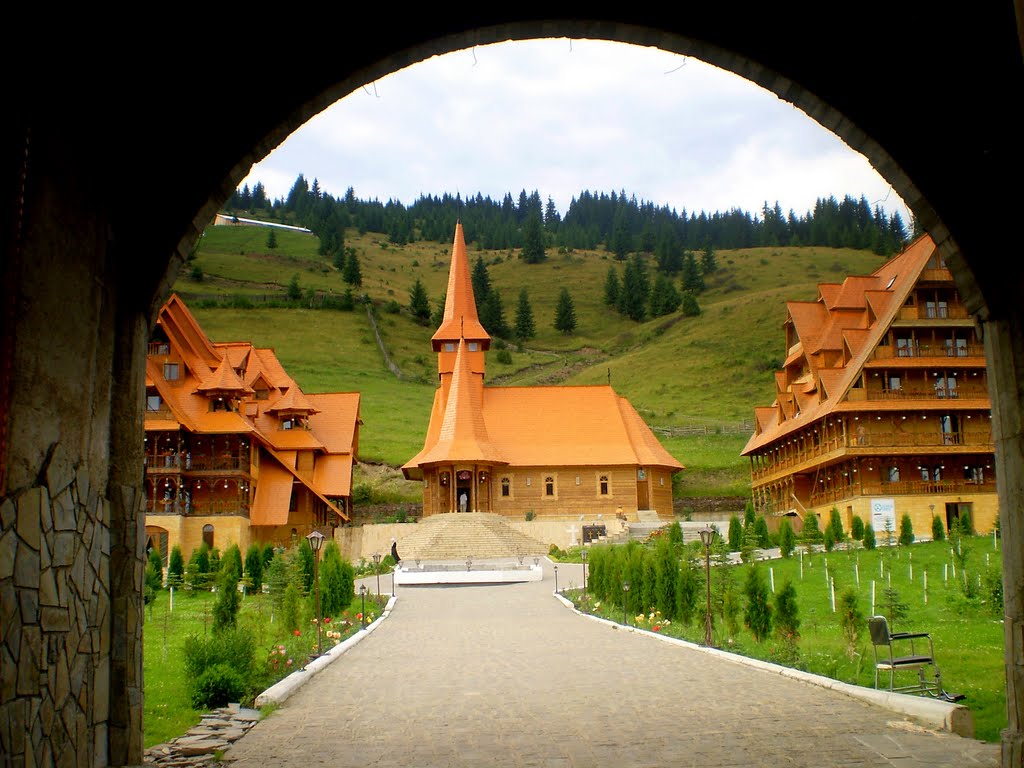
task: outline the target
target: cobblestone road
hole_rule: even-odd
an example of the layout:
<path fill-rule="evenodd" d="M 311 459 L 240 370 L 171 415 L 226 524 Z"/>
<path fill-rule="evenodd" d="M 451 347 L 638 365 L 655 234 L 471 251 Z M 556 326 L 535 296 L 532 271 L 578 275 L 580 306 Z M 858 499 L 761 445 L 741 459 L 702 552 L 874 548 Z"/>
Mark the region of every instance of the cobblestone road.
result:
<path fill-rule="evenodd" d="M 726 661 L 641 634 L 618 630 L 578 615 L 552 596 L 553 582 L 549 565 L 544 582 L 480 586 L 399 586 L 395 609 L 371 634 L 327 667 L 239 740 L 224 757 L 235 768 L 283 766 L 509 768 L 657 767 L 792 766 L 916 766 L 961 768 L 999 765 L 999 746 L 923 729 L 894 713 L 837 692 Z M 559 575 L 562 587 L 570 570 L 564 567 Z"/>

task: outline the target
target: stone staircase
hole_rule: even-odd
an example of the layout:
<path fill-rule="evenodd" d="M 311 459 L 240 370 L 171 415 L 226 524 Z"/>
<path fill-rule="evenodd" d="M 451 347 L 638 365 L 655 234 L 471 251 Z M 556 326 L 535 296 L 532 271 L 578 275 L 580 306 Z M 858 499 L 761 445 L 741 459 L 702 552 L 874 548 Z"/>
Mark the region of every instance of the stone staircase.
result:
<path fill-rule="evenodd" d="M 546 555 L 548 550 L 546 545 L 508 525 L 500 515 L 481 513 L 448 513 L 428 516 L 422 519 L 414 532 L 402 538 L 398 543 L 399 553 L 406 564 L 416 560 L 427 561 L 463 561 L 469 557 L 478 562 L 484 558 L 501 559 L 529 558 Z"/>

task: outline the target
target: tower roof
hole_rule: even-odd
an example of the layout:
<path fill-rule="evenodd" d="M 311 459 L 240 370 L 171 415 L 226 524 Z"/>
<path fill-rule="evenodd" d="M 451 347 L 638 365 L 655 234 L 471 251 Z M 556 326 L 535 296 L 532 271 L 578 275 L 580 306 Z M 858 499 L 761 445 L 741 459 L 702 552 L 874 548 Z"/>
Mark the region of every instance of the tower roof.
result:
<path fill-rule="evenodd" d="M 460 221 L 456 225 L 443 318 L 439 327 L 432 337 L 432 346 L 435 351 L 439 351 L 443 342 L 457 342 L 461 339 L 483 342 L 485 350 L 489 345 L 490 337 L 479 321 L 472 284 L 470 268 L 467 256 L 462 226 Z"/>

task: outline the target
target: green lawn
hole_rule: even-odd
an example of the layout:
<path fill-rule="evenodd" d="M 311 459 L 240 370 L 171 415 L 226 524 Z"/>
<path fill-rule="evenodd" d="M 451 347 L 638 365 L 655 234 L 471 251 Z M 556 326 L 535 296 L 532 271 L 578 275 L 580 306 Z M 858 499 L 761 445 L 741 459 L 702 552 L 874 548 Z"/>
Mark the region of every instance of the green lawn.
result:
<path fill-rule="evenodd" d="M 1001 552 L 990 537 L 965 538 L 967 580 L 981 591 L 976 599 L 965 599 L 962 586 L 965 570 L 956 564 L 948 542 L 917 543 L 908 547 L 880 547 L 874 551 L 857 550 L 794 554 L 793 558 L 711 569 L 713 590 L 728 576 L 741 591 L 749 568 L 756 567 L 777 592 L 788 579 L 796 588 L 799 616 L 798 660 L 787 659 L 777 637 L 758 644 L 746 627 L 730 638 L 721 617 L 715 617 L 714 645 L 736 653 L 792 666 L 852 684 L 873 687 L 873 650 L 865 627 L 850 654 L 832 605 L 833 589 L 838 606 L 842 591 L 849 587 L 856 591 L 858 608 L 865 617 L 872 613 L 872 592 L 875 613 L 886 613 L 885 588 L 890 585 L 906 608 L 906 617 L 891 623 L 891 631 L 930 632 L 944 689 L 967 696 L 961 703 L 972 711 L 976 738 L 996 743 L 1007 724 L 1005 699 L 1004 632 L 1001 610 L 992 610 L 990 579 L 1001 577 Z M 629 622 L 650 629 L 657 624 L 660 632 L 702 644 L 704 639 L 704 594 L 702 585 L 699 615 L 688 625 L 665 623 L 660 616 L 629 616 Z M 577 592 L 573 593 L 579 607 L 621 623 L 623 614 L 620 596 L 612 596 L 596 610 Z M 697 558 L 703 584 L 703 556 Z"/>

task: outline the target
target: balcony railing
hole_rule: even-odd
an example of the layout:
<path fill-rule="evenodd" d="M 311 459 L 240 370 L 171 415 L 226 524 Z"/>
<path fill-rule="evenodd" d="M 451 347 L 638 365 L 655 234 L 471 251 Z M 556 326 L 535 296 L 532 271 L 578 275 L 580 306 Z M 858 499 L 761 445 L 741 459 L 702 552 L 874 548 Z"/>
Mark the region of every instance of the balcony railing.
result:
<path fill-rule="evenodd" d="M 238 501 L 194 501 L 189 503 L 180 499 L 168 501 L 147 501 L 145 510 L 146 514 L 171 514 L 189 516 L 230 515 L 241 515 L 248 516 L 249 512 L 248 504 Z"/>
<path fill-rule="evenodd" d="M 818 506 L 857 496 L 933 495 L 950 494 L 962 495 L 980 493 L 995 493 L 997 489 L 994 481 L 976 482 L 965 480 L 942 480 L 938 481 L 908 480 L 863 483 L 858 486 L 848 486 L 826 490 L 819 490 L 811 494 L 810 506 Z"/>
<path fill-rule="evenodd" d="M 875 349 L 873 360 L 891 360 L 905 358 L 938 358 L 942 359 L 984 357 L 984 346 L 980 344 L 969 344 L 962 346 L 948 346 L 944 344 L 933 344 L 918 343 L 905 346 L 880 346 Z"/>
<path fill-rule="evenodd" d="M 871 388 L 866 389 L 866 400 L 873 401 L 935 400 L 940 399 L 987 399 L 989 395 L 985 387 L 963 386 L 951 389 L 943 388 L 905 388 L 884 390 Z"/>
<path fill-rule="evenodd" d="M 227 455 L 215 456 L 194 455 L 173 453 L 154 453 L 145 455 L 145 462 L 148 472 L 157 473 L 166 470 L 180 470 L 200 472 L 207 471 L 228 471 L 244 469 L 248 469 L 248 456 Z"/>
<path fill-rule="evenodd" d="M 862 435 L 852 435 L 846 440 L 840 437 L 830 439 L 815 445 L 791 450 L 770 464 L 752 470 L 752 479 L 756 481 L 765 479 L 798 467 L 804 466 L 829 454 L 847 452 L 853 455 L 863 455 L 866 451 L 856 449 L 904 448 L 927 449 L 934 452 L 945 453 L 965 447 L 994 448 L 991 435 L 983 432 L 961 432 L 939 433 L 867 432 Z"/>
<path fill-rule="evenodd" d="M 147 353 L 149 355 L 166 356 L 170 354 L 170 345 L 166 342 L 152 342 L 148 344 Z"/>

